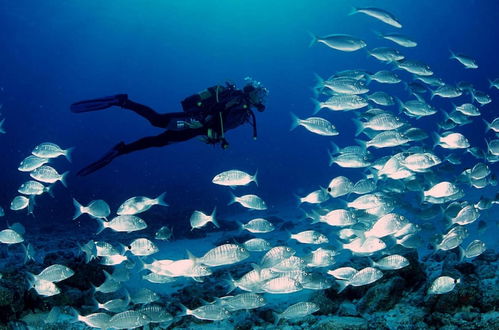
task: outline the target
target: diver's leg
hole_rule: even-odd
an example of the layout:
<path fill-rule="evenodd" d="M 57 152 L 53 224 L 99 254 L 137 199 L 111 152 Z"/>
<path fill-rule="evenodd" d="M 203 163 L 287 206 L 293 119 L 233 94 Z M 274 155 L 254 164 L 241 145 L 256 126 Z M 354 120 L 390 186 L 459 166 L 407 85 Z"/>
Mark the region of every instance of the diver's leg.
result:
<path fill-rule="evenodd" d="M 166 128 L 174 114 L 170 113 L 164 114 L 160 114 L 151 108 L 142 104 L 137 103 L 128 99 L 120 105 L 123 108 L 128 109 L 145 118 L 155 127 Z"/>
<path fill-rule="evenodd" d="M 146 137 L 138 140 L 129 144 L 125 144 L 121 149 L 120 154 L 125 154 L 144 149 L 152 147 L 160 147 L 174 143 L 186 141 L 191 139 L 197 136 L 204 134 L 204 130 L 200 129 L 186 129 L 181 131 L 172 131 L 168 130 L 156 136 Z"/>
<path fill-rule="evenodd" d="M 152 147 L 159 147 L 174 143 L 188 140 L 199 135 L 204 135 L 204 129 L 187 129 L 182 131 L 166 131 L 156 136 L 146 137 L 129 144 L 121 142 L 115 146 L 99 160 L 87 166 L 79 171 L 76 175 L 83 176 L 88 175 L 108 165 L 116 157 L 136 151 Z"/>

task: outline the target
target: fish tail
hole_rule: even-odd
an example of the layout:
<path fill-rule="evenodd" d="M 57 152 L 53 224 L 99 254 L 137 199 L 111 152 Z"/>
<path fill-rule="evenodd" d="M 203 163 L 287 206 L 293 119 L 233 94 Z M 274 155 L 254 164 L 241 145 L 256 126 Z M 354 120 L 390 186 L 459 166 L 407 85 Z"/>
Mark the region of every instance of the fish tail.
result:
<path fill-rule="evenodd" d="M 329 166 L 333 166 L 331 165 L 333 164 L 335 159 L 334 154 L 333 152 L 328 149 L 327 152 L 328 152 L 329 162 Z"/>
<path fill-rule="evenodd" d="M 164 192 L 158 196 L 155 200 L 156 200 L 157 205 L 165 206 L 169 206 L 164 200 L 166 193 L 167 192 Z"/>
<path fill-rule="evenodd" d="M 356 128 L 355 137 L 359 136 L 364 130 L 364 127 L 362 123 L 359 119 L 353 119 L 353 122 Z"/>
<path fill-rule="evenodd" d="M 21 243 L 21 244 L 23 251 L 24 258 L 23 262 L 24 266 L 29 260 L 33 260 L 32 259 L 29 255 L 28 249 L 24 243 Z"/>
<path fill-rule="evenodd" d="M 75 220 L 80 216 L 83 214 L 83 210 L 82 212 L 83 207 L 74 197 L 73 200 L 73 204 L 75 208 L 75 214 L 73 216 L 73 220 Z"/>
<path fill-rule="evenodd" d="M 303 202 L 302 197 L 301 197 L 297 194 L 295 193 L 293 194 L 294 196 L 298 201 L 297 200 L 297 205 L 295 206 L 300 207 Z"/>
<path fill-rule="evenodd" d="M 379 38 L 383 38 L 383 34 L 380 32 L 376 30 L 372 30 L 373 33 Z"/>
<path fill-rule="evenodd" d="M 179 306 L 181 309 L 181 313 L 178 315 L 176 316 L 181 316 L 192 315 L 192 311 L 189 309 L 184 305 L 180 303 L 179 302 Z"/>
<path fill-rule="evenodd" d="M 316 73 L 314 73 L 314 76 L 317 82 L 313 88 L 316 94 L 318 92 L 316 91 L 324 87 L 324 79 Z M 315 97 L 318 95 L 314 94 L 314 98 Z"/>
<path fill-rule="evenodd" d="M 229 272 L 229 278 L 225 280 L 229 287 L 229 291 L 227 291 L 227 295 L 237 288 L 235 281 L 231 274 Z"/>
<path fill-rule="evenodd" d="M 63 185 L 63 186 L 67 188 L 67 175 L 68 175 L 70 171 L 65 171 L 67 172 L 64 172 L 61 176 L 59 180 L 60 180 L 60 181 Z"/>
<path fill-rule="evenodd" d="M 6 132 L 3 127 L 4 121 L 5 123 L 5 118 L 3 118 L 0 122 L 0 133 L 5 134 Z"/>
<path fill-rule="evenodd" d="M 491 123 L 488 122 L 484 119 L 482 119 L 485 125 L 486 125 L 485 132 L 486 134 L 491 128 Z"/>
<path fill-rule="evenodd" d="M 321 102 L 320 102 L 317 100 L 313 98 L 311 98 L 312 101 L 314 105 L 313 115 L 314 113 L 314 115 L 318 113 L 321 109 Z"/>
<path fill-rule="evenodd" d="M 216 206 L 215 206 L 210 216 L 211 217 L 211 221 L 215 227 L 220 228 L 219 224 L 215 217 L 216 213 Z"/>
<path fill-rule="evenodd" d="M 94 218 L 98 221 L 99 227 L 97 232 L 96 235 L 101 233 L 106 227 L 104 222 L 105 221 L 99 218 Z"/>
<path fill-rule="evenodd" d="M 64 151 L 64 155 L 70 163 L 71 161 L 72 163 L 72 153 L 74 149 L 74 147 L 70 147 L 72 148 L 69 148 Z"/>
<path fill-rule="evenodd" d="M 230 193 L 231 197 L 231 201 L 226 205 L 231 205 L 235 203 L 236 202 L 237 202 L 236 198 L 237 198 L 231 191 Z"/>
<path fill-rule="evenodd" d="M 198 258 L 192 254 L 189 250 L 186 250 L 186 251 L 188 258 L 189 259 L 195 263 L 196 263 L 196 264 L 200 262 L 199 258 Z"/>
<path fill-rule="evenodd" d="M 368 146 L 367 145 L 367 141 L 362 140 L 358 139 L 354 139 L 356 143 L 360 145 L 364 150 L 366 150 Z"/>
<path fill-rule="evenodd" d="M 281 319 L 280 314 L 277 314 L 279 313 L 273 311 L 272 313 L 274 317 L 274 326 L 277 326 L 279 322 Z"/>
<path fill-rule="evenodd" d="M 290 112 L 290 114 L 292 118 L 292 123 L 290 129 L 290 131 L 294 130 L 295 128 L 299 126 L 300 122 L 300 119 L 292 112 Z"/>
<path fill-rule="evenodd" d="M 256 185 L 257 187 L 258 185 L 257 176 L 258 172 L 258 168 L 255 172 L 255 174 L 251 177 L 251 181 L 253 181 Z"/>
<path fill-rule="evenodd" d="M 28 215 L 33 215 L 34 217 L 34 207 L 36 206 L 35 195 L 30 195 L 29 199 L 28 208 Z"/>
<path fill-rule="evenodd" d="M 316 35 L 309 31 L 309 35 L 311 36 L 311 40 L 309 44 L 309 48 L 316 44 L 318 41 L 318 37 Z"/>
<path fill-rule="evenodd" d="M 432 132 L 431 134 L 434 142 L 433 147 L 434 148 L 439 145 L 440 141 L 440 137 L 436 132 Z"/>
<path fill-rule="evenodd" d="M 454 52 L 450 49 L 449 50 L 450 54 L 451 54 L 449 58 L 450 59 L 456 59 L 456 56 Z"/>
<path fill-rule="evenodd" d="M 70 323 L 74 323 L 79 321 L 80 315 L 78 311 L 74 308 L 73 307 L 69 307 L 69 316 L 72 317 L 68 320 Z"/>
<path fill-rule="evenodd" d="M 348 281 L 344 280 L 336 280 L 336 281 L 338 285 L 338 293 L 340 293 L 349 285 Z"/>
<path fill-rule="evenodd" d="M 352 7 L 348 15 L 350 16 L 355 14 L 358 13 L 358 8 L 354 7 Z"/>
<path fill-rule="evenodd" d="M 54 184 L 52 184 L 50 185 L 46 187 L 45 187 L 44 191 L 45 191 L 53 198 L 55 198 L 53 191 Z"/>

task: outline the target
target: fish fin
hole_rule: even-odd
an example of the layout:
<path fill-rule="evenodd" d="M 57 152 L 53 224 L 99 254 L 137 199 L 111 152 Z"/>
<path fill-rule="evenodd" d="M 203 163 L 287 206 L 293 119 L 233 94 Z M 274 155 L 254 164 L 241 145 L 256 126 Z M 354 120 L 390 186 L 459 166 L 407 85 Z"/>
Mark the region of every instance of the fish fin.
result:
<path fill-rule="evenodd" d="M 257 175 L 258 173 L 258 169 L 257 169 L 251 179 L 256 185 L 257 187 L 258 185 Z"/>
<path fill-rule="evenodd" d="M 76 309 L 70 306 L 69 307 L 69 313 L 70 319 L 68 320 L 70 323 L 74 323 L 80 321 L 77 319 L 79 319 L 81 315 L 79 313 Z"/>
<path fill-rule="evenodd" d="M 312 103 L 313 101 L 314 107 L 313 114 L 316 115 L 321 109 L 321 102 L 320 102 L 317 100 L 313 98 L 311 98 Z"/>
<path fill-rule="evenodd" d="M 83 206 L 74 198 L 73 199 L 73 204 L 75 208 L 75 214 L 73 216 L 73 220 L 75 220 L 83 214 L 82 210 Z"/>
<path fill-rule="evenodd" d="M 292 112 L 290 112 L 290 114 L 292 118 L 292 123 L 290 129 L 290 131 L 292 131 L 299 126 L 300 121 L 299 117 L 298 117 Z"/>
<path fill-rule="evenodd" d="M 231 201 L 226 205 L 231 205 L 235 203 L 236 201 L 237 203 L 236 197 L 231 191 L 230 193 L 231 197 Z"/>
<path fill-rule="evenodd" d="M 189 309 L 184 305 L 180 303 L 178 304 L 181 309 L 181 313 L 178 315 L 176 316 L 181 316 L 192 315 L 192 311 Z"/>
<path fill-rule="evenodd" d="M 44 190 L 45 191 L 53 198 L 55 198 L 53 191 L 54 184 L 52 184 L 50 185 L 45 187 Z"/>
<path fill-rule="evenodd" d="M 431 135 L 434 142 L 433 147 L 433 149 L 440 144 L 440 137 L 437 132 L 432 132 Z"/>
<path fill-rule="evenodd" d="M 349 282 L 345 280 L 336 280 L 337 283 L 339 287 L 338 290 L 338 294 L 345 290 L 346 286 L 347 288 L 349 284 Z"/>
<path fill-rule="evenodd" d="M 364 130 L 366 128 L 362 125 L 363 123 L 358 119 L 353 119 L 353 122 L 356 127 L 355 137 L 359 136 Z"/>
<path fill-rule="evenodd" d="M 309 31 L 309 35 L 311 36 L 311 40 L 308 47 L 310 48 L 311 47 L 317 43 L 318 41 L 318 37 L 316 35 Z"/>
<path fill-rule="evenodd" d="M 215 218 L 216 212 L 216 206 L 215 206 L 210 216 L 211 216 L 211 221 L 215 227 L 220 228 L 219 224 Z"/>
<path fill-rule="evenodd" d="M 335 156 L 334 158 L 334 153 L 332 152 L 329 149 L 327 150 L 329 159 L 329 164 L 327 165 L 332 166 L 333 162 L 334 164 Z"/>
<path fill-rule="evenodd" d="M 459 247 L 459 262 L 461 263 L 465 258 L 465 251 L 460 245 Z"/>
<path fill-rule="evenodd" d="M 348 15 L 350 16 L 355 14 L 358 13 L 358 8 L 354 7 L 352 7 Z"/>
<path fill-rule="evenodd" d="M 71 161 L 72 163 L 72 152 L 74 151 L 74 147 L 70 147 L 72 148 L 69 148 L 64 151 L 64 155 L 70 163 Z"/>
<path fill-rule="evenodd" d="M 229 291 L 227 291 L 227 295 L 237 288 L 235 281 L 231 274 L 229 272 L 229 278 L 225 280 L 229 287 Z"/>
<path fill-rule="evenodd" d="M 155 199 L 157 203 L 157 205 L 165 206 L 169 206 L 164 200 L 164 198 L 166 194 L 166 192 L 161 193 L 156 199 Z"/>
<path fill-rule="evenodd" d="M 25 244 L 23 243 L 21 243 L 21 246 L 23 250 L 24 258 L 23 263 L 24 265 L 31 259 L 28 254 L 28 250 Z"/>
<path fill-rule="evenodd" d="M 331 147 L 333 148 L 331 153 L 334 154 L 335 154 L 339 153 L 340 149 L 338 145 L 332 141 L 331 143 Z"/>
<path fill-rule="evenodd" d="M 195 263 L 197 263 L 195 264 L 199 263 L 199 258 L 198 258 L 191 253 L 190 251 L 186 249 L 186 251 L 188 258 L 189 259 Z"/>
<path fill-rule="evenodd" d="M 29 196 L 28 211 L 28 215 L 30 215 L 34 216 L 34 208 L 36 205 L 35 196 L 37 195 L 31 195 Z"/>
<path fill-rule="evenodd" d="M 367 150 L 367 141 L 362 140 L 358 139 L 354 139 L 356 143 L 360 145 L 364 150 Z"/>
<path fill-rule="evenodd" d="M 485 131 L 486 134 L 491 128 L 491 123 L 488 122 L 484 119 L 482 119 L 482 120 L 486 126 Z"/>
<path fill-rule="evenodd" d="M 67 188 L 67 184 L 66 179 L 67 181 L 67 175 L 68 175 L 70 171 L 65 171 L 67 172 L 64 172 L 61 176 L 59 181 L 63 184 L 63 186 Z"/>
<path fill-rule="evenodd" d="M 449 50 L 450 54 L 451 54 L 449 58 L 450 59 L 457 59 L 457 58 L 454 52 L 450 49 Z"/>
<path fill-rule="evenodd" d="M 277 326 L 280 320 L 281 319 L 280 314 L 276 313 L 278 312 L 272 311 L 272 313 L 274 317 L 274 326 Z"/>
<path fill-rule="evenodd" d="M 104 224 L 104 220 L 103 220 L 99 218 L 94 218 L 98 221 L 99 227 L 97 232 L 96 235 L 100 233 L 105 229 L 106 229 L 106 228 Z"/>

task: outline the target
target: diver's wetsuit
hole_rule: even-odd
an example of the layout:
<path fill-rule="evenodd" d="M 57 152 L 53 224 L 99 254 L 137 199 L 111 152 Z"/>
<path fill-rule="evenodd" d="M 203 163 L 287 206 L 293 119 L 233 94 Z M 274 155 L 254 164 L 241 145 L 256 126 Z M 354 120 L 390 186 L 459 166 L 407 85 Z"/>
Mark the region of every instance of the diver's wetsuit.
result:
<path fill-rule="evenodd" d="M 210 139 L 208 143 L 215 144 L 222 141 L 224 132 L 239 126 L 245 123 L 250 123 L 253 127 L 255 139 L 256 137 L 256 123 L 254 115 L 244 97 L 242 92 L 236 90 L 227 96 L 231 100 L 224 100 L 218 103 L 212 108 L 204 112 L 189 111 L 172 113 L 160 114 L 149 107 L 127 99 L 121 106 L 121 107 L 132 111 L 147 119 L 153 126 L 167 129 L 166 131 L 158 135 L 143 138 L 129 144 L 125 144 L 121 145 L 118 151 L 120 155 L 151 147 L 159 147 L 178 142 L 186 141 L 198 136 L 202 136 L 207 135 L 207 130 L 210 129 L 217 133 L 217 138 Z M 199 121 L 203 126 L 199 128 L 190 128 L 185 124 L 193 120 Z"/>
<path fill-rule="evenodd" d="M 143 138 L 129 144 L 121 142 L 99 160 L 85 167 L 76 174 L 85 176 L 107 165 L 115 158 L 121 155 L 152 147 L 159 147 L 178 142 L 186 141 L 197 136 L 203 136 L 206 143 L 215 145 L 219 143 L 225 149 L 228 145 L 224 136 L 224 132 L 249 122 L 253 127 L 253 137 L 256 138 L 256 119 L 251 107 L 255 107 L 263 112 L 264 104 L 254 104 L 248 99 L 248 92 L 239 90 L 228 84 L 227 87 L 217 86 L 209 88 L 205 91 L 187 98 L 182 102 L 183 112 L 160 114 L 149 107 L 135 102 L 128 99 L 127 95 L 122 94 L 95 100 L 90 100 L 74 103 L 71 108 L 73 112 L 85 112 L 105 109 L 112 106 L 119 106 L 132 111 L 147 119 L 153 126 L 167 129 L 162 134 Z"/>

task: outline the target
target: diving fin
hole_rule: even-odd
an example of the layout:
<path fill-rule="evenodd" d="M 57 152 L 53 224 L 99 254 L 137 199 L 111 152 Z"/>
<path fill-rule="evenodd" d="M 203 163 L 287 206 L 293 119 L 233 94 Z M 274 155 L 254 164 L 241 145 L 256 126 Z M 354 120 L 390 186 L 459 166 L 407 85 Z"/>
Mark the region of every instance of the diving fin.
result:
<path fill-rule="evenodd" d="M 71 104 L 70 108 L 72 113 L 81 113 L 95 111 L 99 110 L 106 109 L 113 106 L 122 106 L 128 99 L 128 94 L 117 94 L 117 95 L 95 99 L 82 101 Z"/>
<path fill-rule="evenodd" d="M 126 145 L 122 142 L 121 142 L 115 146 L 99 160 L 85 167 L 79 171 L 77 173 L 78 176 L 85 176 L 90 174 L 104 167 L 110 163 L 113 159 L 122 154 L 122 151 L 125 146 Z"/>

